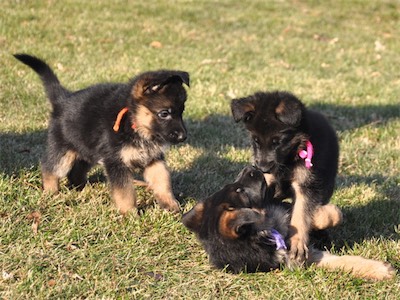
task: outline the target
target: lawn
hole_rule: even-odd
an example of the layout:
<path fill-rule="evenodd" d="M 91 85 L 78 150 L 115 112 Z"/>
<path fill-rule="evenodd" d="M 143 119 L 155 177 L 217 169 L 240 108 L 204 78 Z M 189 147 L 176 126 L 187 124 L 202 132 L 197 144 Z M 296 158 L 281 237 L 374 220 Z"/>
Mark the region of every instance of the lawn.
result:
<path fill-rule="evenodd" d="M 300 97 L 308 107 L 320 110 L 328 117 L 338 134 L 341 147 L 340 164 L 336 191 L 332 199 L 344 212 L 346 222 L 331 232 L 334 246 L 330 250 L 337 254 L 349 254 L 387 261 L 400 270 L 400 2 L 395 0 L 282 1 L 244 0 L 201 1 L 185 0 L 155 1 L 2 0 L 0 4 L 0 269 L 0 299 L 69 299 L 73 298 L 164 299 L 177 298 L 222 299 L 398 299 L 400 295 L 399 274 L 395 280 L 379 282 L 360 280 L 340 271 L 330 272 L 314 268 L 265 273 L 232 275 L 212 268 L 195 236 L 181 224 L 180 218 L 158 209 L 151 193 L 139 188 L 140 216 L 123 218 L 114 210 L 102 170 L 98 168 L 91 171 L 90 182 L 82 192 L 69 190 L 64 181 L 59 195 L 49 196 L 41 192 L 40 159 L 43 152 L 50 106 L 36 74 L 13 58 L 12 53 L 24 52 L 42 57 L 52 66 L 63 84 L 70 89 L 79 89 L 95 83 L 109 81 L 126 81 L 143 71 L 167 68 L 187 70 L 191 75 L 191 86 L 184 116 L 189 133 L 188 141 L 170 149 L 167 160 L 171 170 L 174 190 L 185 212 L 194 204 L 233 179 L 251 159 L 247 135 L 240 124 L 235 124 L 230 114 L 230 99 L 262 90 L 288 90 Z"/>

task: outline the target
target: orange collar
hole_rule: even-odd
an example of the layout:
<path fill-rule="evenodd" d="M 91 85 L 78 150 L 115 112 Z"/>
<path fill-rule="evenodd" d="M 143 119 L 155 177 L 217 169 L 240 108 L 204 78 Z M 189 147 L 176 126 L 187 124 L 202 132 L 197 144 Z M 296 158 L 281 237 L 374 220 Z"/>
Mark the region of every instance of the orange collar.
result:
<path fill-rule="evenodd" d="M 128 112 L 128 108 L 126 107 L 124 107 L 118 114 L 115 122 L 113 128 L 114 131 L 117 132 L 119 131 L 121 121 L 124 115 Z M 136 129 L 136 125 L 134 122 L 131 127 L 134 131 Z"/>

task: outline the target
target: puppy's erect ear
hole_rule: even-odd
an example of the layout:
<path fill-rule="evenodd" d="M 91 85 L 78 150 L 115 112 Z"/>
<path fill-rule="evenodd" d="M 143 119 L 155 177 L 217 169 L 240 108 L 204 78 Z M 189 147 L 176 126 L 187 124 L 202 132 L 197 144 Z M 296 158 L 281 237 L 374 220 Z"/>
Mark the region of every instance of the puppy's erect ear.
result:
<path fill-rule="evenodd" d="M 203 202 L 199 202 L 188 212 L 183 215 L 182 219 L 182 223 L 190 230 L 196 233 L 198 233 L 200 230 L 203 218 L 204 204 Z"/>
<path fill-rule="evenodd" d="M 132 94 L 135 99 L 140 99 L 144 96 L 153 94 L 161 92 L 163 88 L 170 84 L 174 83 L 178 83 L 185 84 L 190 87 L 189 73 L 183 71 L 161 70 L 163 71 L 148 72 L 143 74 L 138 77 L 133 86 L 132 90 Z"/>
<path fill-rule="evenodd" d="M 236 123 L 242 120 L 245 122 L 250 121 L 254 115 L 255 111 L 255 104 L 253 99 L 249 98 L 242 98 L 238 99 L 233 99 L 231 102 L 231 109 L 233 117 Z"/>
<path fill-rule="evenodd" d="M 139 78 L 133 88 L 133 94 L 136 98 L 140 98 L 146 95 L 149 95 L 161 92 L 163 88 L 170 84 L 177 83 L 183 83 L 190 87 L 189 73 L 182 71 L 159 71 L 157 72 L 150 72 L 143 75 L 142 78 Z"/>
<path fill-rule="evenodd" d="M 242 208 L 240 209 L 225 210 L 222 214 L 219 221 L 219 233 L 224 237 L 230 239 L 236 239 L 242 236 L 251 235 L 253 231 L 255 232 L 254 225 L 259 222 L 262 222 L 265 216 L 260 212 L 247 208 Z"/>
<path fill-rule="evenodd" d="M 178 82 L 186 84 L 189 88 L 190 86 L 190 77 L 188 72 L 182 71 L 168 71 L 167 77 L 165 81 L 164 80 L 164 85 L 165 85 L 172 82 Z"/>
<path fill-rule="evenodd" d="M 303 114 L 304 107 L 302 103 L 294 96 L 288 93 L 280 93 L 280 100 L 279 104 L 275 107 L 275 113 L 278 120 L 287 125 L 296 127 L 300 125 Z"/>

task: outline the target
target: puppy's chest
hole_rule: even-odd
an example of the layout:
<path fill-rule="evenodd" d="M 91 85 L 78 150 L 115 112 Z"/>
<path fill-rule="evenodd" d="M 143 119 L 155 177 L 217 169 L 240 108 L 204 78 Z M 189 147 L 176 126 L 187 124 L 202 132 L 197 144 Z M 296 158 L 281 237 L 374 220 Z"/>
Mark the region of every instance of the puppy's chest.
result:
<path fill-rule="evenodd" d="M 147 142 L 137 142 L 134 144 L 129 144 L 122 147 L 120 152 L 120 156 L 123 163 L 127 166 L 131 168 L 144 168 L 155 160 L 159 160 L 164 158 L 164 151 L 166 150 L 166 146 L 163 146 L 155 143 Z"/>
<path fill-rule="evenodd" d="M 289 176 L 285 177 L 283 176 L 279 176 L 279 177 L 272 174 L 264 174 L 264 177 L 266 181 L 268 186 L 270 187 L 270 191 L 273 191 L 273 197 L 276 199 L 282 199 L 293 196 L 292 195 L 291 188 L 291 181 Z"/>

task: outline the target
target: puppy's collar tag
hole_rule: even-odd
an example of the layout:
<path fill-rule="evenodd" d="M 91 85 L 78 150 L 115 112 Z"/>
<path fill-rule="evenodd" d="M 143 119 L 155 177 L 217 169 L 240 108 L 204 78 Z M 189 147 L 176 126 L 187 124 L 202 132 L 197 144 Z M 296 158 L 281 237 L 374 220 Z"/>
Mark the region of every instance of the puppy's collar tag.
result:
<path fill-rule="evenodd" d="M 284 240 L 282 236 L 277 230 L 273 229 L 272 228 L 271 233 L 272 236 L 271 241 L 273 241 L 276 245 L 276 250 L 280 250 L 283 249 L 287 250 L 287 247 Z"/>
<path fill-rule="evenodd" d="M 118 114 L 115 122 L 113 128 L 114 131 L 117 132 L 119 131 L 121 121 L 124 115 L 128 112 L 128 108 L 126 107 L 124 107 Z M 133 123 L 131 127 L 134 130 L 136 130 L 136 123 Z"/>
<path fill-rule="evenodd" d="M 308 150 L 303 150 L 299 151 L 298 155 L 303 159 L 305 160 L 305 165 L 307 169 L 310 169 L 313 165 L 311 161 L 312 158 L 314 153 L 313 146 L 312 144 L 308 139 L 306 143 L 306 149 Z"/>

